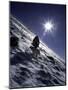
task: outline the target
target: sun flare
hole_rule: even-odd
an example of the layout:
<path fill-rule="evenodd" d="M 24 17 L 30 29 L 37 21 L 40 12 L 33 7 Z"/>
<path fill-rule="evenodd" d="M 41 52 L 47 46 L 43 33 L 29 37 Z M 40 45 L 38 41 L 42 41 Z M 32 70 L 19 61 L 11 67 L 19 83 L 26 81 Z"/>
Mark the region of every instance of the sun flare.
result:
<path fill-rule="evenodd" d="M 54 28 L 54 24 L 50 21 L 46 21 L 43 25 L 44 29 L 44 32 L 52 32 Z"/>

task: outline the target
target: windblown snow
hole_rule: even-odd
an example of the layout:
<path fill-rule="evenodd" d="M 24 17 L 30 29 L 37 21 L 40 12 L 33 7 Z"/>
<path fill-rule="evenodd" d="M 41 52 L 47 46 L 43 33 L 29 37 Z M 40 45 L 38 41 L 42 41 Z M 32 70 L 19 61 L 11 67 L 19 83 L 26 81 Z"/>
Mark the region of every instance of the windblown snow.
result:
<path fill-rule="evenodd" d="M 27 28 L 19 21 L 14 17 L 12 15 L 10 18 L 10 37 L 13 36 L 17 37 L 19 39 L 18 43 L 18 47 L 14 48 L 10 47 L 10 64 L 9 69 L 10 67 L 9 71 L 10 77 L 9 76 L 10 82 L 9 87 L 12 88 L 21 88 L 32 87 L 49 86 L 64 85 L 66 84 L 65 77 L 65 61 L 64 63 L 58 55 L 57 55 L 50 49 L 41 41 L 40 42 L 39 48 L 35 50 L 33 50 L 30 48 L 32 41 L 35 36 L 35 34 L 33 33 Z"/>

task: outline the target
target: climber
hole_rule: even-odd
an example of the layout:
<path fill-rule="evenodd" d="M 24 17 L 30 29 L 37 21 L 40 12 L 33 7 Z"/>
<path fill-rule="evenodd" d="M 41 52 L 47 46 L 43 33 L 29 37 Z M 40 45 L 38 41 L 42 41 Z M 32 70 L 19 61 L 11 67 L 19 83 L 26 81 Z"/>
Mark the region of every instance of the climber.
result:
<path fill-rule="evenodd" d="M 32 44 L 35 49 L 38 47 L 39 47 L 39 38 L 40 37 L 36 36 L 35 37 L 33 40 Z"/>

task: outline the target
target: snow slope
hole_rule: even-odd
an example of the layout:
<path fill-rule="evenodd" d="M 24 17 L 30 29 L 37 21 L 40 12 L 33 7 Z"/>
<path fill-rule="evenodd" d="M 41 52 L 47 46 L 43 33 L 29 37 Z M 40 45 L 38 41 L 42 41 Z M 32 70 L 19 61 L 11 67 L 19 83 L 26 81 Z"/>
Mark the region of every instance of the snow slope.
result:
<path fill-rule="evenodd" d="M 21 88 L 32 87 L 49 86 L 64 85 L 66 84 L 65 77 L 65 62 L 63 62 L 61 58 L 50 49 L 41 41 L 40 42 L 39 48 L 35 50 L 31 45 L 32 41 L 35 36 L 35 34 L 33 33 L 19 21 L 14 17 L 12 16 L 10 16 L 10 37 L 14 36 L 18 38 L 19 39 L 18 43 L 18 47 L 14 48 L 10 47 L 10 58 L 9 75 L 9 82 L 10 80 L 9 87 L 12 88 Z"/>

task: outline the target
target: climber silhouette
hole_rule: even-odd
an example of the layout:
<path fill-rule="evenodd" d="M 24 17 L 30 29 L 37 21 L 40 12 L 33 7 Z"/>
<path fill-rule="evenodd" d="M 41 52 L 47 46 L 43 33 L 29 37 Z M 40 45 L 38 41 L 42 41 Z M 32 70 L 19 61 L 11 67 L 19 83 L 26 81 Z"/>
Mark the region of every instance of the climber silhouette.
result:
<path fill-rule="evenodd" d="M 32 42 L 33 47 L 36 49 L 38 46 L 39 48 L 39 37 L 37 36 L 36 35 Z"/>

